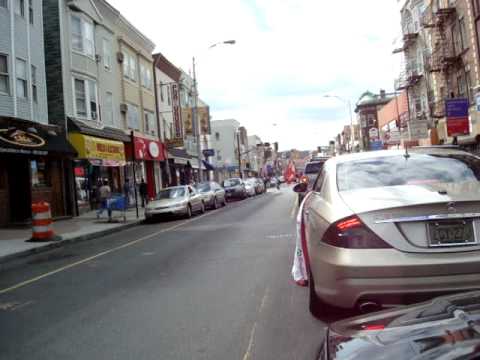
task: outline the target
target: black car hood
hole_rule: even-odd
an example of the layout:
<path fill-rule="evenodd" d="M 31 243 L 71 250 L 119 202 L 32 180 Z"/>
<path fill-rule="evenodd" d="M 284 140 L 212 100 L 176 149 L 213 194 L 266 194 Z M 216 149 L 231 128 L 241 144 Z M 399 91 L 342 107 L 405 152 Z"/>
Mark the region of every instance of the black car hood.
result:
<path fill-rule="evenodd" d="M 345 320 L 332 324 L 327 334 L 328 350 L 330 359 L 437 359 L 464 359 L 477 358 L 480 354 L 480 291 L 438 298 L 429 302 L 380 312 Z"/>

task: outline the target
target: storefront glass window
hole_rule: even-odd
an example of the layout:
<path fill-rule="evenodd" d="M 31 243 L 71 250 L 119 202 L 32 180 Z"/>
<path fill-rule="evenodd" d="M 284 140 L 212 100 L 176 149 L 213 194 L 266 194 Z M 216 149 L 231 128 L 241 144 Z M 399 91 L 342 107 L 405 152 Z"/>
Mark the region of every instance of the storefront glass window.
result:
<path fill-rule="evenodd" d="M 44 160 L 33 160 L 30 162 L 31 168 L 31 181 L 32 187 L 38 187 L 49 186 L 47 175 L 47 168 L 46 161 Z"/>

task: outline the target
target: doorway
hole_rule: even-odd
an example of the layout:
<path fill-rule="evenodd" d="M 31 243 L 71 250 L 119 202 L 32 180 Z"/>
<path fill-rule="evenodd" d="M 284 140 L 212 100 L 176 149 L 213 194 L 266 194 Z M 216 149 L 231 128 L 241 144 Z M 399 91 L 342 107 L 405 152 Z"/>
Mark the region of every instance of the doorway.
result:
<path fill-rule="evenodd" d="M 10 212 L 10 222 L 13 224 L 25 224 L 31 220 L 31 195 L 30 172 L 29 160 L 13 159 L 7 162 L 7 166 Z"/>

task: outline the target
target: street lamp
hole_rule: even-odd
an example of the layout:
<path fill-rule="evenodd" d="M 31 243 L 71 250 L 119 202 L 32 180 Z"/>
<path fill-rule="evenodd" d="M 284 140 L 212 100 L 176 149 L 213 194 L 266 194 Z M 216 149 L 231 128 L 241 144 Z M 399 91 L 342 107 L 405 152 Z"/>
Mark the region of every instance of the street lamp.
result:
<path fill-rule="evenodd" d="M 198 94 L 196 74 L 195 57 L 192 58 L 193 67 L 192 72 L 193 70 L 193 76 L 194 98 L 194 105 L 192 111 L 192 123 L 195 124 L 196 132 L 195 136 L 196 140 L 197 154 L 198 165 L 199 177 L 199 182 L 203 182 L 202 163 L 202 159 L 200 139 L 201 136 L 200 125 L 197 115 L 198 101 Z M 211 45 L 209 48 L 210 49 L 218 45 L 224 44 L 229 45 L 233 45 L 237 42 L 234 40 L 226 40 L 228 41 L 219 42 Z"/>
<path fill-rule="evenodd" d="M 353 119 L 351 101 L 348 99 L 346 99 L 336 95 L 330 95 L 328 94 L 323 96 L 326 98 L 335 98 L 339 100 L 348 106 L 349 113 L 350 117 L 351 139 L 351 152 L 353 152 L 354 142 L 354 132 Z"/>

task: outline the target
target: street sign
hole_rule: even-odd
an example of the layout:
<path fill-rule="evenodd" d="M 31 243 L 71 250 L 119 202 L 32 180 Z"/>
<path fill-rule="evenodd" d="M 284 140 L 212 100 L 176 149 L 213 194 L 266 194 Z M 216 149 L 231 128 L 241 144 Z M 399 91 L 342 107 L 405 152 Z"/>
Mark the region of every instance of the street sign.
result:
<path fill-rule="evenodd" d="M 184 146 L 184 142 L 182 138 L 178 138 L 180 139 L 169 139 L 165 140 L 165 144 L 166 142 L 167 149 L 177 148 L 178 147 L 182 147 Z"/>
<path fill-rule="evenodd" d="M 448 136 L 469 135 L 469 100 L 465 98 L 455 98 L 453 99 L 446 99 L 445 103 L 447 122 L 447 132 Z"/>
<path fill-rule="evenodd" d="M 422 121 L 414 120 L 416 121 L 411 121 L 408 123 L 410 134 L 410 139 L 413 140 L 417 140 L 421 139 L 428 138 L 428 125 L 427 121 Z"/>
<path fill-rule="evenodd" d="M 213 149 L 205 149 L 202 151 L 204 156 L 206 157 L 210 157 L 215 155 L 215 150 Z"/>
<path fill-rule="evenodd" d="M 369 131 L 369 138 L 372 140 L 377 140 L 379 137 L 379 132 L 377 128 L 370 128 Z"/>
<path fill-rule="evenodd" d="M 375 140 L 377 141 L 371 141 L 370 144 L 370 150 L 382 150 L 383 148 L 383 142 L 379 140 Z"/>

